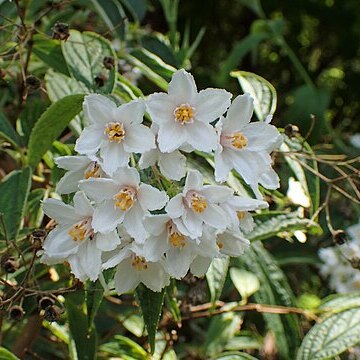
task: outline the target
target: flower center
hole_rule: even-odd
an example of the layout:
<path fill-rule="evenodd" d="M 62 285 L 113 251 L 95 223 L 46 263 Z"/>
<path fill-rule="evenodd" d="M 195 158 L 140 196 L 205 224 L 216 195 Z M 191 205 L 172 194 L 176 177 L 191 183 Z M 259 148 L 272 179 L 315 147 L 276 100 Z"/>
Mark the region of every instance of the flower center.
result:
<path fill-rule="evenodd" d="M 179 122 L 181 124 L 192 123 L 193 121 L 194 112 L 194 108 L 187 104 L 182 104 L 174 110 L 175 121 Z"/>
<path fill-rule="evenodd" d="M 75 241 L 82 241 L 86 238 L 93 235 L 93 231 L 90 225 L 90 220 L 88 219 L 73 225 L 71 229 L 67 232 L 72 238 Z"/>
<path fill-rule="evenodd" d="M 135 255 L 134 257 L 133 255 L 133 259 L 131 264 L 135 269 L 139 271 L 146 270 L 148 267 L 147 263 L 144 257 L 139 256 Z"/>
<path fill-rule="evenodd" d="M 100 166 L 96 163 L 98 162 L 91 162 L 84 174 L 84 178 L 86 179 L 93 178 L 100 178 L 102 174 L 102 172 Z"/>
<path fill-rule="evenodd" d="M 219 250 L 221 250 L 222 249 L 224 245 L 223 242 L 219 241 L 221 240 L 216 240 L 218 241 L 216 242 Z"/>
<path fill-rule="evenodd" d="M 180 232 L 178 230 L 175 224 L 174 224 L 170 221 L 168 224 L 168 240 L 171 245 L 175 247 L 182 248 L 186 245 L 186 237 Z"/>
<path fill-rule="evenodd" d="M 136 200 L 136 190 L 130 187 L 124 187 L 119 193 L 115 194 L 113 198 L 115 201 L 115 208 L 119 208 L 123 211 L 126 211 L 130 209 L 134 204 Z"/>
<path fill-rule="evenodd" d="M 231 145 L 238 149 L 242 149 L 246 147 L 248 144 L 248 140 L 244 134 L 240 132 L 234 132 L 231 137 L 230 135 Z"/>
<path fill-rule="evenodd" d="M 191 195 L 191 208 L 197 213 L 201 213 L 205 211 L 207 207 L 207 201 L 205 197 L 199 194 L 195 193 Z"/>
<path fill-rule="evenodd" d="M 124 138 L 126 133 L 124 128 L 123 125 L 123 124 L 116 122 L 111 122 L 107 124 L 107 125 L 104 132 L 105 134 L 108 138 L 110 142 L 116 142 L 121 143 L 121 142 Z"/>
<path fill-rule="evenodd" d="M 243 220 L 245 216 L 245 212 L 243 211 L 237 211 L 237 216 L 239 220 Z"/>

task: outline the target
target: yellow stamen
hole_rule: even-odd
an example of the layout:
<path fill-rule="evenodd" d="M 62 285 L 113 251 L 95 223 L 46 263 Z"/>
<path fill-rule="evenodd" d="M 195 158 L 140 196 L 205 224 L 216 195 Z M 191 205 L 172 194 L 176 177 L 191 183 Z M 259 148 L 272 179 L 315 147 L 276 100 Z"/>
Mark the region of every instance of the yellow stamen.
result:
<path fill-rule="evenodd" d="M 248 144 L 248 140 L 244 134 L 240 132 L 236 132 L 234 133 L 233 133 L 231 137 L 230 136 L 232 146 L 233 146 L 238 149 L 242 149 L 246 147 Z"/>
<path fill-rule="evenodd" d="M 185 246 L 186 244 L 186 239 L 184 235 L 177 231 L 173 231 L 169 236 L 169 242 L 175 247 L 181 247 L 181 248 Z"/>
<path fill-rule="evenodd" d="M 220 251 L 222 249 L 224 245 L 223 242 L 222 242 L 219 240 L 217 240 L 217 245 Z"/>
<path fill-rule="evenodd" d="M 135 199 L 136 194 L 134 189 L 129 187 L 124 187 L 120 192 L 116 194 L 113 198 L 115 201 L 115 208 L 119 208 L 123 211 L 127 211 L 128 210 L 134 205 L 136 198 Z"/>
<path fill-rule="evenodd" d="M 85 172 L 84 177 L 86 179 L 93 178 L 97 178 L 101 177 L 101 171 L 100 167 L 96 162 L 92 162 Z"/>
<path fill-rule="evenodd" d="M 75 241 L 83 241 L 86 236 L 87 230 L 83 223 L 79 223 L 81 224 L 76 224 L 70 229 L 68 233 L 72 238 Z"/>
<path fill-rule="evenodd" d="M 245 212 L 243 211 L 237 211 L 237 216 L 239 220 L 243 220 L 245 216 Z"/>
<path fill-rule="evenodd" d="M 176 108 L 174 112 L 175 120 L 176 121 L 182 124 L 190 123 L 193 122 L 194 109 L 190 106 L 186 104 L 183 104 Z"/>
<path fill-rule="evenodd" d="M 205 197 L 201 195 L 197 194 L 193 194 L 191 200 L 191 206 L 193 210 L 197 213 L 201 213 L 204 212 L 207 207 L 207 201 Z"/>
<path fill-rule="evenodd" d="M 119 123 L 109 122 L 111 123 L 108 123 L 104 131 L 105 135 L 107 135 L 110 142 L 116 142 L 121 143 L 121 142 L 125 137 L 125 130 L 123 126 L 123 124 Z"/>
<path fill-rule="evenodd" d="M 136 268 L 136 270 L 140 271 L 145 270 L 148 268 L 147 262 L 146 261 L 144 257 L 136 256 L 136 254 L 133 258 L 131 265 Z"/>

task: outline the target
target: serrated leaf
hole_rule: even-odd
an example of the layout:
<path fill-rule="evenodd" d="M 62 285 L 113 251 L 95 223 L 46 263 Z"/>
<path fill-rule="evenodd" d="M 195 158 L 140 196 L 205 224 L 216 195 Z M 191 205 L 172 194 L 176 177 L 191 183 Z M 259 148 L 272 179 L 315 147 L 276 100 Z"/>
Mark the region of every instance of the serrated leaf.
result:
<path fill-rule="evenodd" d="M 212 262 L 206 275 L 208 285 L 210 293 L 211 302 L 214 304 L 220 298 L 224 285 L 226 278 L 229 265 L 229 257 L 223 258 L 215 258 Z"/>
<path fill-rule="evenodd" d="M 270 82 L 260 76 L 253 73 L 248 72 L 244 71 L 235 71 L 230 74 L 233 77 L 237 78 L 245 94 L 245 92 L 250 94 L 254 100 L 254 110 L 257 117 L 260 121 L 264 121 L 268 115 L 271 115 L 275 112 L 277 104 L 277 94 L 275 89 Z"/>
<path fill-rule="evenodd" d="M 290 213 L 272 214 L 270 213 L 260 214 L 254 217 L 255 223 L 256 224 L 254 230 L 247 234 L 247 238 L 252 241 L 259 240 L 264 240 L 271 237 L 275 236 L 282 232 L 293 232 L 296 230 L 306 230 L 313 234 L 321 234 L 322 231 L 320 227 L 317 223 L 306 218 L 300 218 L 297 212 L 292 212 Z"/>
<path fill-rule="evenodd" d="M 90 32 L 81 32 L 74 30 L 70 30 L 70 39 L 62 43 L 62 49 L 68 68 L 69 72 L 74 79 L 83 83 L 87 88 L 97 92 L 106 93 L 104 94 L 111 93 L 114 89 L 116 77 L 116 65 L 110 70 L 106 69 L 103 64 L 103 59 L 106 57 L 112 57 L 116 63 L 116 55 L 109 41 L 96 33 Z M 95 79 L 99 76 L 103 77 L 104 81 L 103 86 L 99 86 Z"/>
<path fill-rule="evenodd" d="M 21 170 L 13 171 L 1 180 L 0 185 L 0 212 L 3 217 L 3 221 L 5 225 L 7 234 L 10 240 L 15 239 L 17 236 L 24 214 L 27 200 L 31 184 L 31 171 L 30 167 L 26 167 Z M 0 228 L 2 233 L 6 234 L 1 223 Z"/>
<path fill-rule="evenodd" d="M 165 291 L 159 292 L 154 292 L 147 288 L 143 285 L 139 285 L 136 291 L 137 296 L 143 316 L 146 328 L 148 332 L 150 348 L 153 354 L 155 350 L 155 339 L 157 328 L 161 313 L 165 294 Z"/>
<path fill-rule="evenodd" d="M 297 360 L 323 360 L 330 359 L 342 353 L 352 346 L 354 346 L 360 342 L 360 308 L 353 308 L 333 315 L 316 324 L 308 333 L 303 340 L 297 356 Z"/>
<path fill-rule="evenodd" d="M 0 360 L 19 360 L 19 358 L 11 352 L 5 348 L 4 347 L 0 347 Z"/>
<path fill-rule="evenodd" d="M 45 153 L 51 146 L 54 141 L 58 138 L 69 123 L 82 109 L 82 105 L 84 97 L 84 94 L 77 94 L 75 95 L 70 95 L 63 98 L 50 106 L 41 116 L 35 125 L 32 131 L 29 139 L 28 164 L 35 167 Z"/>
<path fill-rule="evenodd" d="M 235 287 L 245 302 L 248 298 L 259 290 L 260 286 L 259 280 L 258 280 L 257 276 L 252 273 L 248 271 L 232 267 L 230 270 L 230 277 Z"/>

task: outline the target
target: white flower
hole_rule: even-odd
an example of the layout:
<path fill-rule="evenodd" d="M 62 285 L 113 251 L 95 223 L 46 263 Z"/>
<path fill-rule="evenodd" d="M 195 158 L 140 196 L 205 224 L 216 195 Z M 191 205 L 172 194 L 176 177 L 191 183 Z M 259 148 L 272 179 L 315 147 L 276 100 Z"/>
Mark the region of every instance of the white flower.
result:
<path fill-rule="evenodd" d="M 101 252 L 115 249 L 120 242 L 119 238 L 116 231 L 109 232 L 108 234 L 102 234 L 95 231 L 91 225 L 94 210 L 89 201 L 83 192 L 77 192 L 74 197 L 74 206 L 68 205 L 57 199 L 47 199 L 42 203 L 42 207 L 45 214 L 54 219 L 58 224 L 54 230 L 50 231 L 43 245 L 44 252 L 43 261 L 47 263 L 52 262 L 57 259 L 61 262 L 66 260 L 70 263 L 71 269 L 75 276 L 83 280 L 89 279 L 93 281 L 97 279 L 101 269 Z"/>
<path fill-rule="evenodd" d="M 197 238 L 201 236 L 204 223 L 218 229 L 225 229 L 229 223 L 225 213 L 219 205 L 230 198 L 234 191 L 228 187 L 212 185 L 203 185 L 203 178 L 199 171 L 194 170 L 190 170 L 187 175 L 184 187 L 182 192 L 171 199 L 166 207 L 166 211 L 172 219 L 180 218 L 192 238 Z"/>
<path fill-rule="evenodd" d="M 355 134 L 350 137 L 350 141 L 351 145 L 357 148 L 360 148 L 360 133 L 357 133 Z"/>
<path fill-rule="evenodd" d="M 209 123 L 217 119 L 226 111 L 230 104 L 231 94 L 222 89 L 206 89 L 198 92 L 196 86 L 193 76 L 182 69 L 175 72 L 169 84 L 168 93 L 157 93 L 150 95 L 146 102 L 147 110 L 153 121 L 159 126 L 158 143 L 161 152 L 172 152 L 183 145 L 188 144 L 199 151 L 211 152 L 217 146 L 217 137 L 214 129 Z"/>
<path fill-rule="evenodd" d="M 277 129 L 268 123 L 259 121 L 250 123 L 253 112 L 253 100 L 248 93 L 235 98 L 232 104 L 228 110 L 226 118 L 222 117 L 216 125 L 219 138 L 219 144 L 215 152 L 215 176 L 216 180 L 222 182 L 226 180 L 230 171 L 234 169 L 241 175 L 247 184 L 252 184 L 257 185 L 260 181 L 261 175 L 270 171 L 272 162 L 269 153 L 279 146 L 282 138 Z M 266 178 L 261 180 L 266 182 Z"/>
<path fill-rule="evenodd" d="M 84 129 L 76 143 L 75 150 L 81 154 L 94 155 L 99 151 L 103 169 L 107 174 L 112 175 L 117 169 L 128 165 L 129 157 L 131 153 L 142 153 L 156 147 L 155 146 L 154 136 L 148 127 L 142 124 L 145 106 L 142 100 L 134 100 L 126 104 L 116 107 L 115 103 L 104 96 L 97 94 L 91 94 L 85 97 L 84 106 L 85 116 L 88 118 L 90 125 Z"/>
<path fill-rule="evenodd" d="M 156 148 L 142 154 L 142 155 L 139 161 L 139 167 L 142 169 L 158 164 L 161 173 L 166 177 L 173 180 L 179 180 L 186 175 L 186 157 L 178 150 L 168 153 L 163 153 L 157 148 Z M 152 124 L 151 129 L 157 139 L 157 128 L 156 124 Z"/>
<path fill-rule="evenodd" d="M 264 201 L 234 195 L 220 205 L 220 206 L 225 212 L 231 223 L 231 229 L 237 231 L 240 229 L 246 233 L 252 231 L 254 227 L 254 221 L 249 211 L 252 211 L 260 209 L 267 208 L 269 204 Z"/>
<path fill-rule="evenodd" d="M 118 252 L 103 264 L 103 269 L 110 268 L 116 266 L 116 272 L 114 278 L 115 288 L 118 294 L 121 294 L 134 289 L 141 283 L 153 291 L 160 292 L 165 286 L 169 285 L 170 278 L 164 268 L 163 261 L 161 260 L 155 262 L 149 261 L 144 257 L 144 253 L 141 247 L 134 244 L 133 242 L 122 247 Z"/>
<path fill-rule="evenodd" d="M 80 182 L 79 186 L 89 197 L 99 203 L 95 209 L 92 224 L 95 231 L 106 233 L 115 229 L 118 224 L 122 223 L 130 235 L 138 242 L 143 242 L 148 235 L 143 225 L 143 218 L 148 212 L 148 210 L 156 210 L 164 207 L 168 199 L 166 193 L 155 188 L 147 184 L 140 183 L 140 176 L 136 169 L 132 168 L 122 168 L 113 174 L 112 179 L 96 179 L 92 178 Z"/>
<path fill-rule="evenodd" d="M 350 236 L 353 241 L 355 241 L 360 244 L 360 220 L 358 223 L 351 226 L 346 229 L 347 232 Z M 360 257 L 360 252 L 359 255 Z"/>
<path fill-rule="evenodd" d="M 169 274 L 177 279 L 180 279 L 186 275 L 193 260 L 200 249 L 196 241 L 190 238 L 187 230 L 168 215 L 166 214 L 162 214 L 158 215 L 152 215 L 145 217 L 144 224 L 150 235 L 145 241 L 144 246 L 144 256 L 151 261 L 159 261 L 166 253 L 165 264 L 166 268 Z M 205 255 L 209 251 L 209 247 L 206 246 L 201 249 Z"/>
<path fill-rule="evenodd" d="M 289 178 L 287 196 L 293 204 L 297 204 L 307 208 L 311 206 L 309 196 L 307 196 L 300 182 L 296 180 L 292 177 Z"/>
<path fill-rule="evenodd" d="M 78 156 L 64 156 L 56 158 L 55 162 L 57 166 L 68 171 L 61 179 L 58 183 L 56 188 L 56 192 L 60 194 L 67 194 L 78 191 L 78 184 L 80 180 L 87 179 L 91 177 L 97 178 L 105 176 L 99 161 L 96 157 L 90 157 L 83 155 Z"/>

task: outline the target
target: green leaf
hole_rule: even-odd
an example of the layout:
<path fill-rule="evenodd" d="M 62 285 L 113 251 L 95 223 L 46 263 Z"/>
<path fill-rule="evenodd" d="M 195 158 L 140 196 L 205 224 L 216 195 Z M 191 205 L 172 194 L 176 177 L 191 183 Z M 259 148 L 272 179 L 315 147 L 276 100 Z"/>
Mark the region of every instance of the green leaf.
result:
<path fill-rule="evenodd" d="M 29 141 L 28 164 L 35 167 L 45 153 L 51 146 L 54 141 L 58 138 L 69 123 L 82 109 L 82 105 L 84 98 L 84 94 L 77 94 L 75 95 L 70 95 L 63 98 L 50 106 L 42 115 L 35 125 L 31 133 Z"/>
<path fill-rule="evenodd" d="M 10 351 L 3 347 L 0 347 L 0 360 L 19 360 L 19 358 L 12 353 Z"/>
<path fill-rule="evenodd" d="M 20 140 L 19 136 L 12 125 L 11 124 L 5 116 L 4 113 L 0 113 L 0 138 L 2 137 L 14 145 L 17 146 L 20 144 Z"/>
<path fill-rule="evenodd" d="M 330 295 L 324 299 L 323 298 L 322 303 L 319 308 L 320 310 L 329 311 L 342 311 L 351 308 L 356 307 L 360 307 L 360 292 L 353 292 L 355 293 L 341 294 L 334 294 Z"/>
<path fill-rule="evenodd" d="M 104 67 L 103 60 L 106 57 L 112 57 L 116 63 L 116 55 L 109 41 L 96 33 L 90 32 L 81 32 L 74 30 L 70 30 L 70 39 L 62 43 L 62 49 L 68 68 L 69 72 L 73 78 L 85 84 L 87 88 L 97 92 L 105 93 L 111 93 L 114 89 L 116 77 L 116 66 L 109 70 Z M 96 82 L 96 77 L 100 76 L 104 78 L 104 86 L 99 86 Z"/>
<path fill-rule="evenodd" d="M 226 278 L 229 265 L 229 257 L 223 258 L 215 258 L 212 262 L 206 275 L 208 285 L 210 293 L 211 301 L 213 305 L 220 298 L 224 285 Z"/>
<path fill-rule="evenodd" d="M 35 228 L 39 228 L 41 225 L 44 215 L 44 214 L 41 208 L 41 200 L 45 199 L 47 193 L 46 189 L 40 188 L 39 188 L 32 190 L 29 194 L 27 204 L 27 209 L 26 213 L 28 214 L 28 220 L 29 226 Z"/>
<path fill-rule="evenodd" d="M 66 75 L 70 75 L 61 49 L 61 41 L 57 40 L 51 39 L 40 34 L 35 34 L 33 38 L 34 42 L 33 49 L 34 54 L 47 65 L 56 71 Z"/>
<path fill-rule="evenodd" d="M 316 324 L 308 333 L 303 340 L 297 356 L 297 360 L 323 360 L 330 359 L 346 351 L 347 349 L 356 345 L 360 342 L 360 308 L 353 308 L 333 315 Z"/>
<path fill-rule="evenodd" d="M 289 213 L 274 213 L 276 214 L 269 213 L 259 214 L 254 217 L 255 224 L 254 230 L 247 234 L 247 238 L 252 241 L 259 240 L 264 240 L 277 235 L 282 232 L 293 232 L 296 230 L 305 230 L 313 234 L 321 234 L 322 232 L 321 228 L 317 223 L 306 218 L 300 218 L 298 212 L 294 211 Z"/>
<path fill-rule="evenodd" d="M 262 9 L 261 2 L 260 0 L 241 0 L 241 3 L 245 6 L 252 10 L 258 17 L 263 17 L 263 13 L 264 14 Z"/>
<path fill-rule="evenodd" d="M 3 221 L 5 225 L 7 234 L 10 240 L 16 239 L 24 214 L 27 200 L 31 184 L 31 171 L 30 167 L 26 167 L 21 170 L 13 171 L 1 180 L 0 185 L 0 211 L 3 215 Z M 5 229 L 3 229 L 1 223 L 0 227 L 4 235 L 5 233 Z"/>
<path fill-rule="evenodd" d="M 139 285 L 136 291 L 137 296 L 143 316 L 146 328 L 148 332 L 150 348 L 153 354 L 155 350 L 155 338 L 156 332 L 162 309 L 164 299 L 165 291 L 159 292 L 154 292 L 147 288 L 143 285 Z"/>
<path fill-rule="evenodd" d="M 115 335 L 114 340 L 116 341 L 109 342 L 101 346 L 101 351 L 106 353 L 111 356 L 120 357 L 125 360 L 149 360 L 148 353 L 139 345 L 135 342 L 128 338 L 124 336 L 119 335 Z"/>
<path fill-rule="evenodd" d="M 212 318 L 210 325 L 207 332 L 205 345 L 206 353 L 209 357 L 211 357 L 220 352 L 223 351 L 227 343 L 234 337 L 236 332 L 240 329 L 241 321 L 241 317 L 233 312 L 229 312 Z"/>
<path fill-rule="evenodd" d="M 75 343 L 77 355 L 78 359 L 89 360 L 95 359 L 96 353 L 96 332 L 93 326 L 90 330 L 88 327 L 88 317 L 84 310 L 84 301 L 85 301 L 83 292 L 78 292 L 67 296 L 65 303 L 70 331 L 71 336 Z"/>
<path fill-rule="evenodd" d="M 97 282 L 92 282 L 88 281 L 86 284 L 86 301 L 88 320 L 88 327 L 90 330 L 92 326 L 96 315 L 103 299 L 104 291 L 103 287 L 101 285 L 99 280 L 95 281 Z"/>
<path fill-rule="evenodd" d="M 217 360 L 258 360 L 258 359 L 246 353 L 240 352 L 227 352 L 219 355 L 214 359 Z"/>
<path fill-rule="evenodd" d="M 230 270 L 230 277 L 234 285 L 245 303 L 249 297 L 259 290 L 260 286 L 259 280 L 258 280 L 257 276 L 250 272 L 233 267 Z"/>
<path fill-rule="evenodd" d="M 272 84 L 260 76 L 250 72 L 242 71 L 235 71 L 230 74 L 233 77 L 237 78 L 244 92 L 248 93 L 253 97 L 254 101 L 254 110 L 257 117 L 260 121 L 264 121 L 268 115 L 271 115 L 275 112 L 277 103 L 277 94 L 275 89 Z"/>

